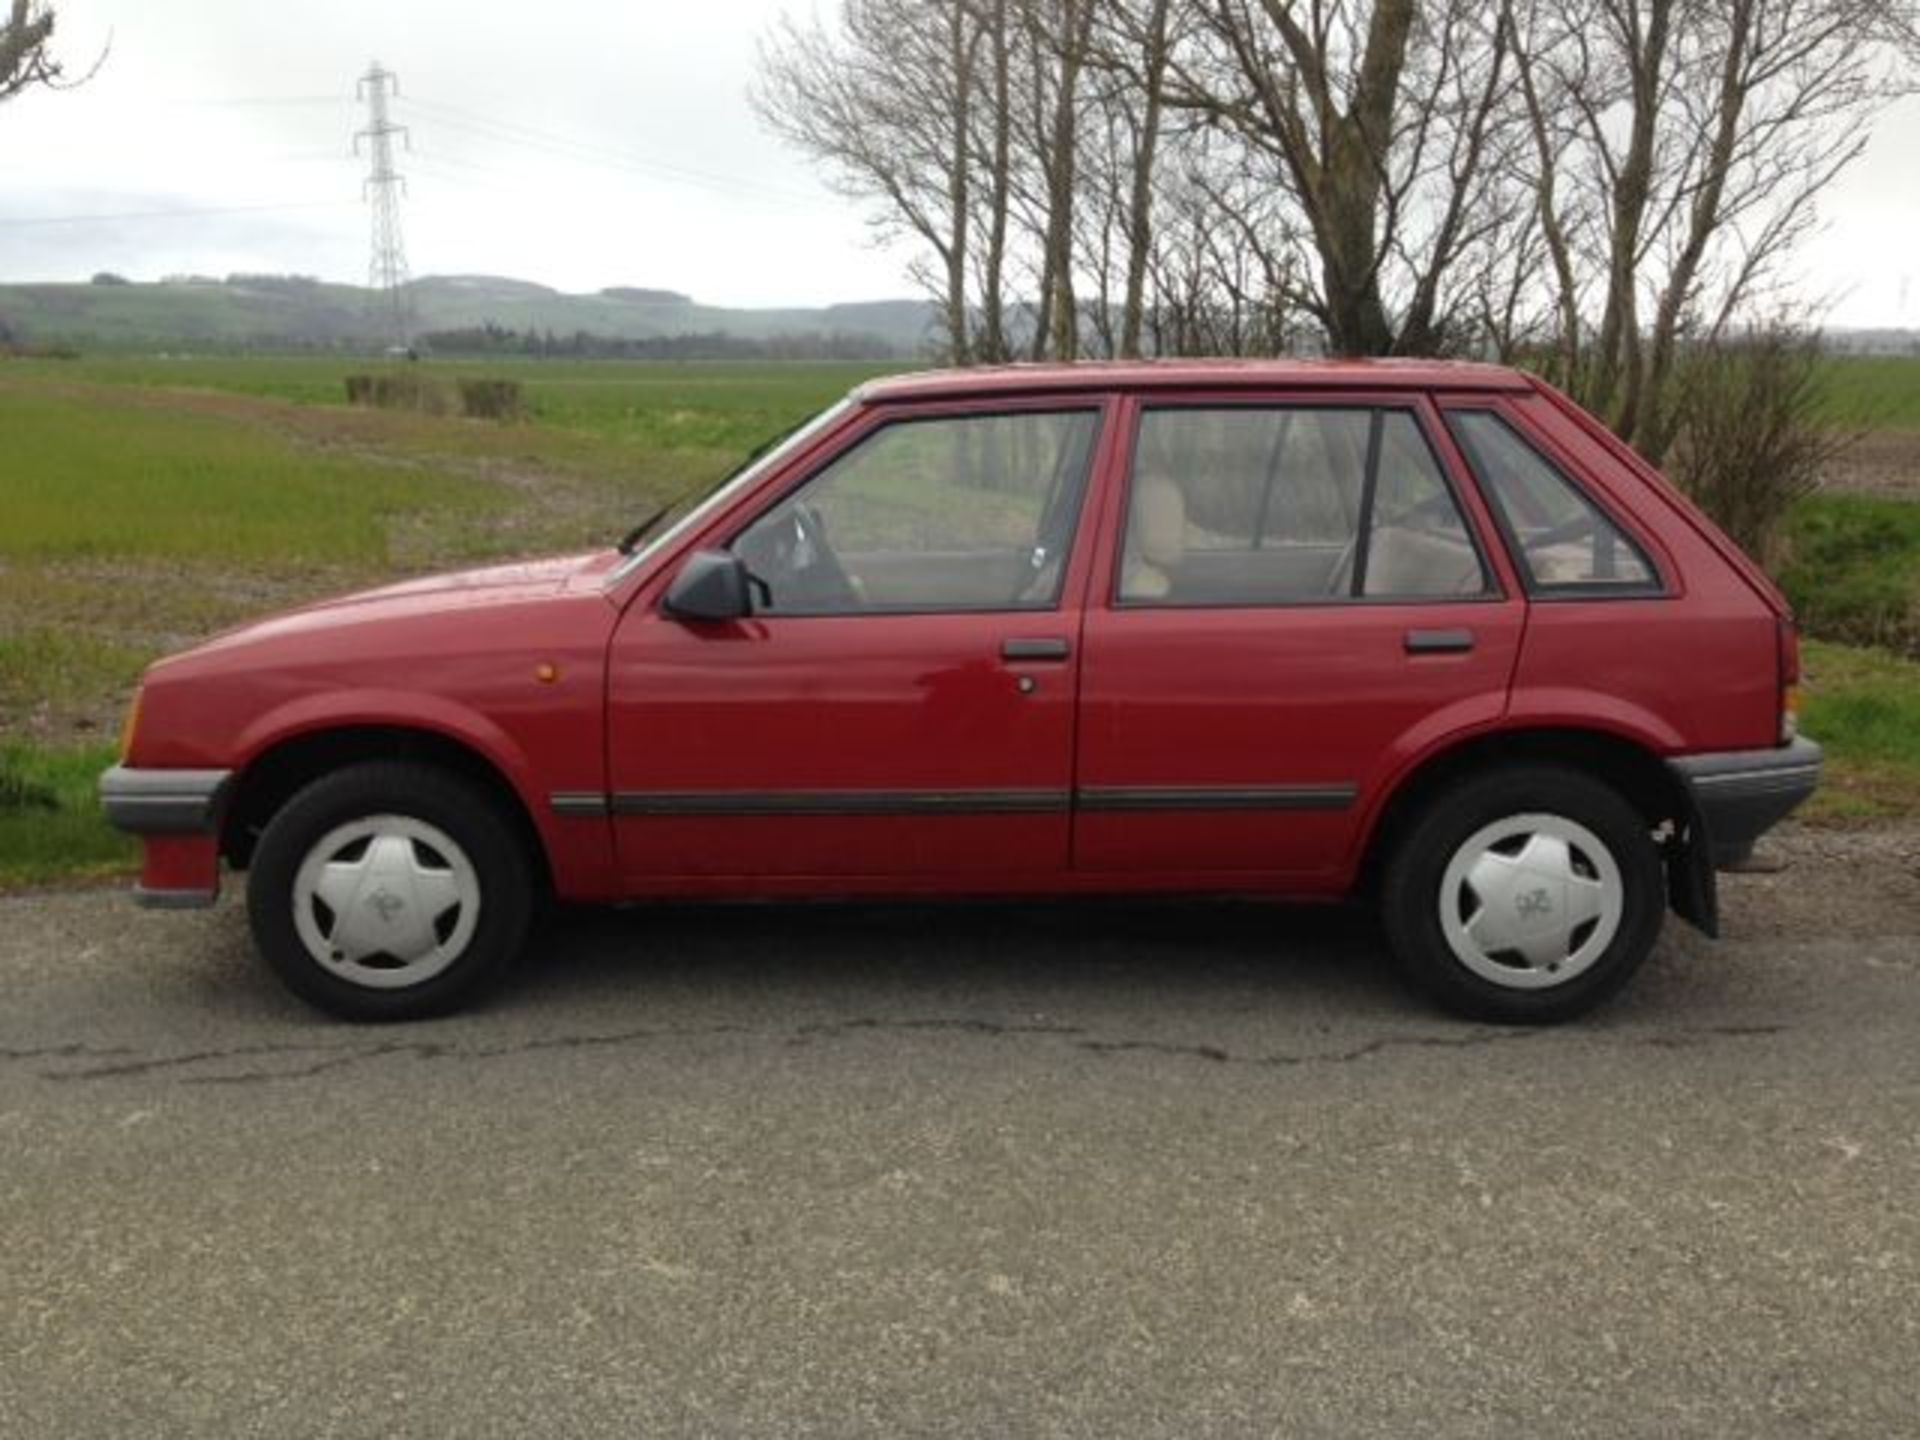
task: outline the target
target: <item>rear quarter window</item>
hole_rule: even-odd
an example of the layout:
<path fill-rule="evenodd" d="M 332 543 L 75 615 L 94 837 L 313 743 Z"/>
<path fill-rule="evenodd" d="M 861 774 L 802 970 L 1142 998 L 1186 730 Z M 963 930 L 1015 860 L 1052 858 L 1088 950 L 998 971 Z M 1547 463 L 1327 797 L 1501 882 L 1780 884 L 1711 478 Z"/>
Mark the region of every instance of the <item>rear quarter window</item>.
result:
<path fill-rule="evenodd" d="M 1641 595 L 1660 591 L 1660 576 L 1642 549 L 1563 472 L 1500 416 L 1490 411 L 1451 411 L 1446 419 L 1502 524 L 1516 559 L 1534 589 L 1547 592 L 1617 592 Z"/>

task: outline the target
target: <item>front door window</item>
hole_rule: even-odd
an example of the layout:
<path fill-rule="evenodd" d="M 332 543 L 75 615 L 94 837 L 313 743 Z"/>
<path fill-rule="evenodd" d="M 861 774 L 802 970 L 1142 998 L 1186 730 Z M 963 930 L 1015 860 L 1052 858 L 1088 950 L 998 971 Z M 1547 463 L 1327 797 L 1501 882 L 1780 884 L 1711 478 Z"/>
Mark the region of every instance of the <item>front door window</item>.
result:
<path fill-rule="evenodd" d="M 732 544 L 756 578 L 757 610 L 772 615 L 850 615 L 907 611 L 1046 610 L 1056 606 L 1083 493 L 1099 415 L 1087 410 L 929 418 L 897 422 L 875 431 L 753 522 Z"/>

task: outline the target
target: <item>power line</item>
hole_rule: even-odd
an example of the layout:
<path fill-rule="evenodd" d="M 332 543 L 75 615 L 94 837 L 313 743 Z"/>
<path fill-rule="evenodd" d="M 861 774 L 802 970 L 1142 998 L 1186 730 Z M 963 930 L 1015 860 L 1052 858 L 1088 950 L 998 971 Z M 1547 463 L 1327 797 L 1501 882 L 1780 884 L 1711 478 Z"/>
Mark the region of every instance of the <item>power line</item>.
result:
<path fill-rule="evenodd" d="M 0 218 L 0 228 L 13 228 L 185 218 L 218 215 L 271 212 L 340 207 L 353 202 L 337 200 L 281 202 L 208 207 L 191 207 L 156 210 Z"/>
<path fill-rule="evenodd" d="M 159 97 L 150 102 L 173 106 L 226 108 L 252 107 L 343 106 L 350 103 L 342 94 L 309 96 L 199 97 Z"/>
<path fill-rule="evenodd" d="M 587 141 L 535 129 L 435 101 L 411 97 L 402 102 L 433 122 L 486 139 L 513 144 L 577 161 L 721 191 L 750 193 L 817 206 L 821 197 L 753 180 L 696 169 Z"/>

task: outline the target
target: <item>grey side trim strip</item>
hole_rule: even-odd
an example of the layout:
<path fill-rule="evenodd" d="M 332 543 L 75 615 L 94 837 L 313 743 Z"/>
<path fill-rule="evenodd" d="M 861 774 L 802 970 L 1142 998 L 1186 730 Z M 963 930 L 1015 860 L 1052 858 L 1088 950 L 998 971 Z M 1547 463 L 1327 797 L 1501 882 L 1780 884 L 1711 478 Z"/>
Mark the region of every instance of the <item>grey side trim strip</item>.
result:
<path fill-rule="evenodd" d="M 137 769 L 116 765 L 102 774 L 99 784 L 100 801 L 108 821 L 118 829 L 136 834 L 205 833 L 214 830 L 232 772 L 227 770 Z"/>
<path fill-rule="evenodd" d="M 1355 785 L 1260 787 L 1085 787 L 1075 792 L 1038 789 L 935 791 L 867 790 L 839 791 L 675 791 L 619 792 L 610 797 L 594 792 L 556 792 L 548 798 L 554 813 L 569 818 L 595 818 L 605 816 L 790 816 L 1062 813 L 1074 805 L 1089 811 L 1341 811 L 1350 807 L 1358 795 Z"/>
<path fill-rule="evenodd" d="M 977 790 L 953 791 L 873 791 L 683 792 L 622 792 L 612 796 L 612 812 L 617 815 L 706 815 L 721 816 L 896 815 L 1065 812 L 1070 804 L 1066 790 Z"/>
<path fill-rule="evenodd" d="M 1077 793 L 1078 807 L 1091 811 L 1233 810 L 1338 811 L 1349 808 L 1357 797 L 1357 787 L 1350 785 L 1321 786 L 1231 787 L 1184 787 L 1162 786 L 1128 787 L 1082 787 Z"/>

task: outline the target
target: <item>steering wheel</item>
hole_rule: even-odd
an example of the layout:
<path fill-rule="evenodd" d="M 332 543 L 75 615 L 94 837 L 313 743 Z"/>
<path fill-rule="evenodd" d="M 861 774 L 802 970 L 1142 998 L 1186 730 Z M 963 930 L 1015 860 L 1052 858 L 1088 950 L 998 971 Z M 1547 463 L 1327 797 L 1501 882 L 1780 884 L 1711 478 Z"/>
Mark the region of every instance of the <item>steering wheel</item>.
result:
<path fill-rule="evenodd" d="M 811 505 L 797 504 L 762 533 L 759 526 L 745 535 L 736 547 L 754 574 L 762 580 L 771 597 L 770 610 L 837 612 L 860 608 L 862 596 L 833 549 L 820 513 Z"/>

